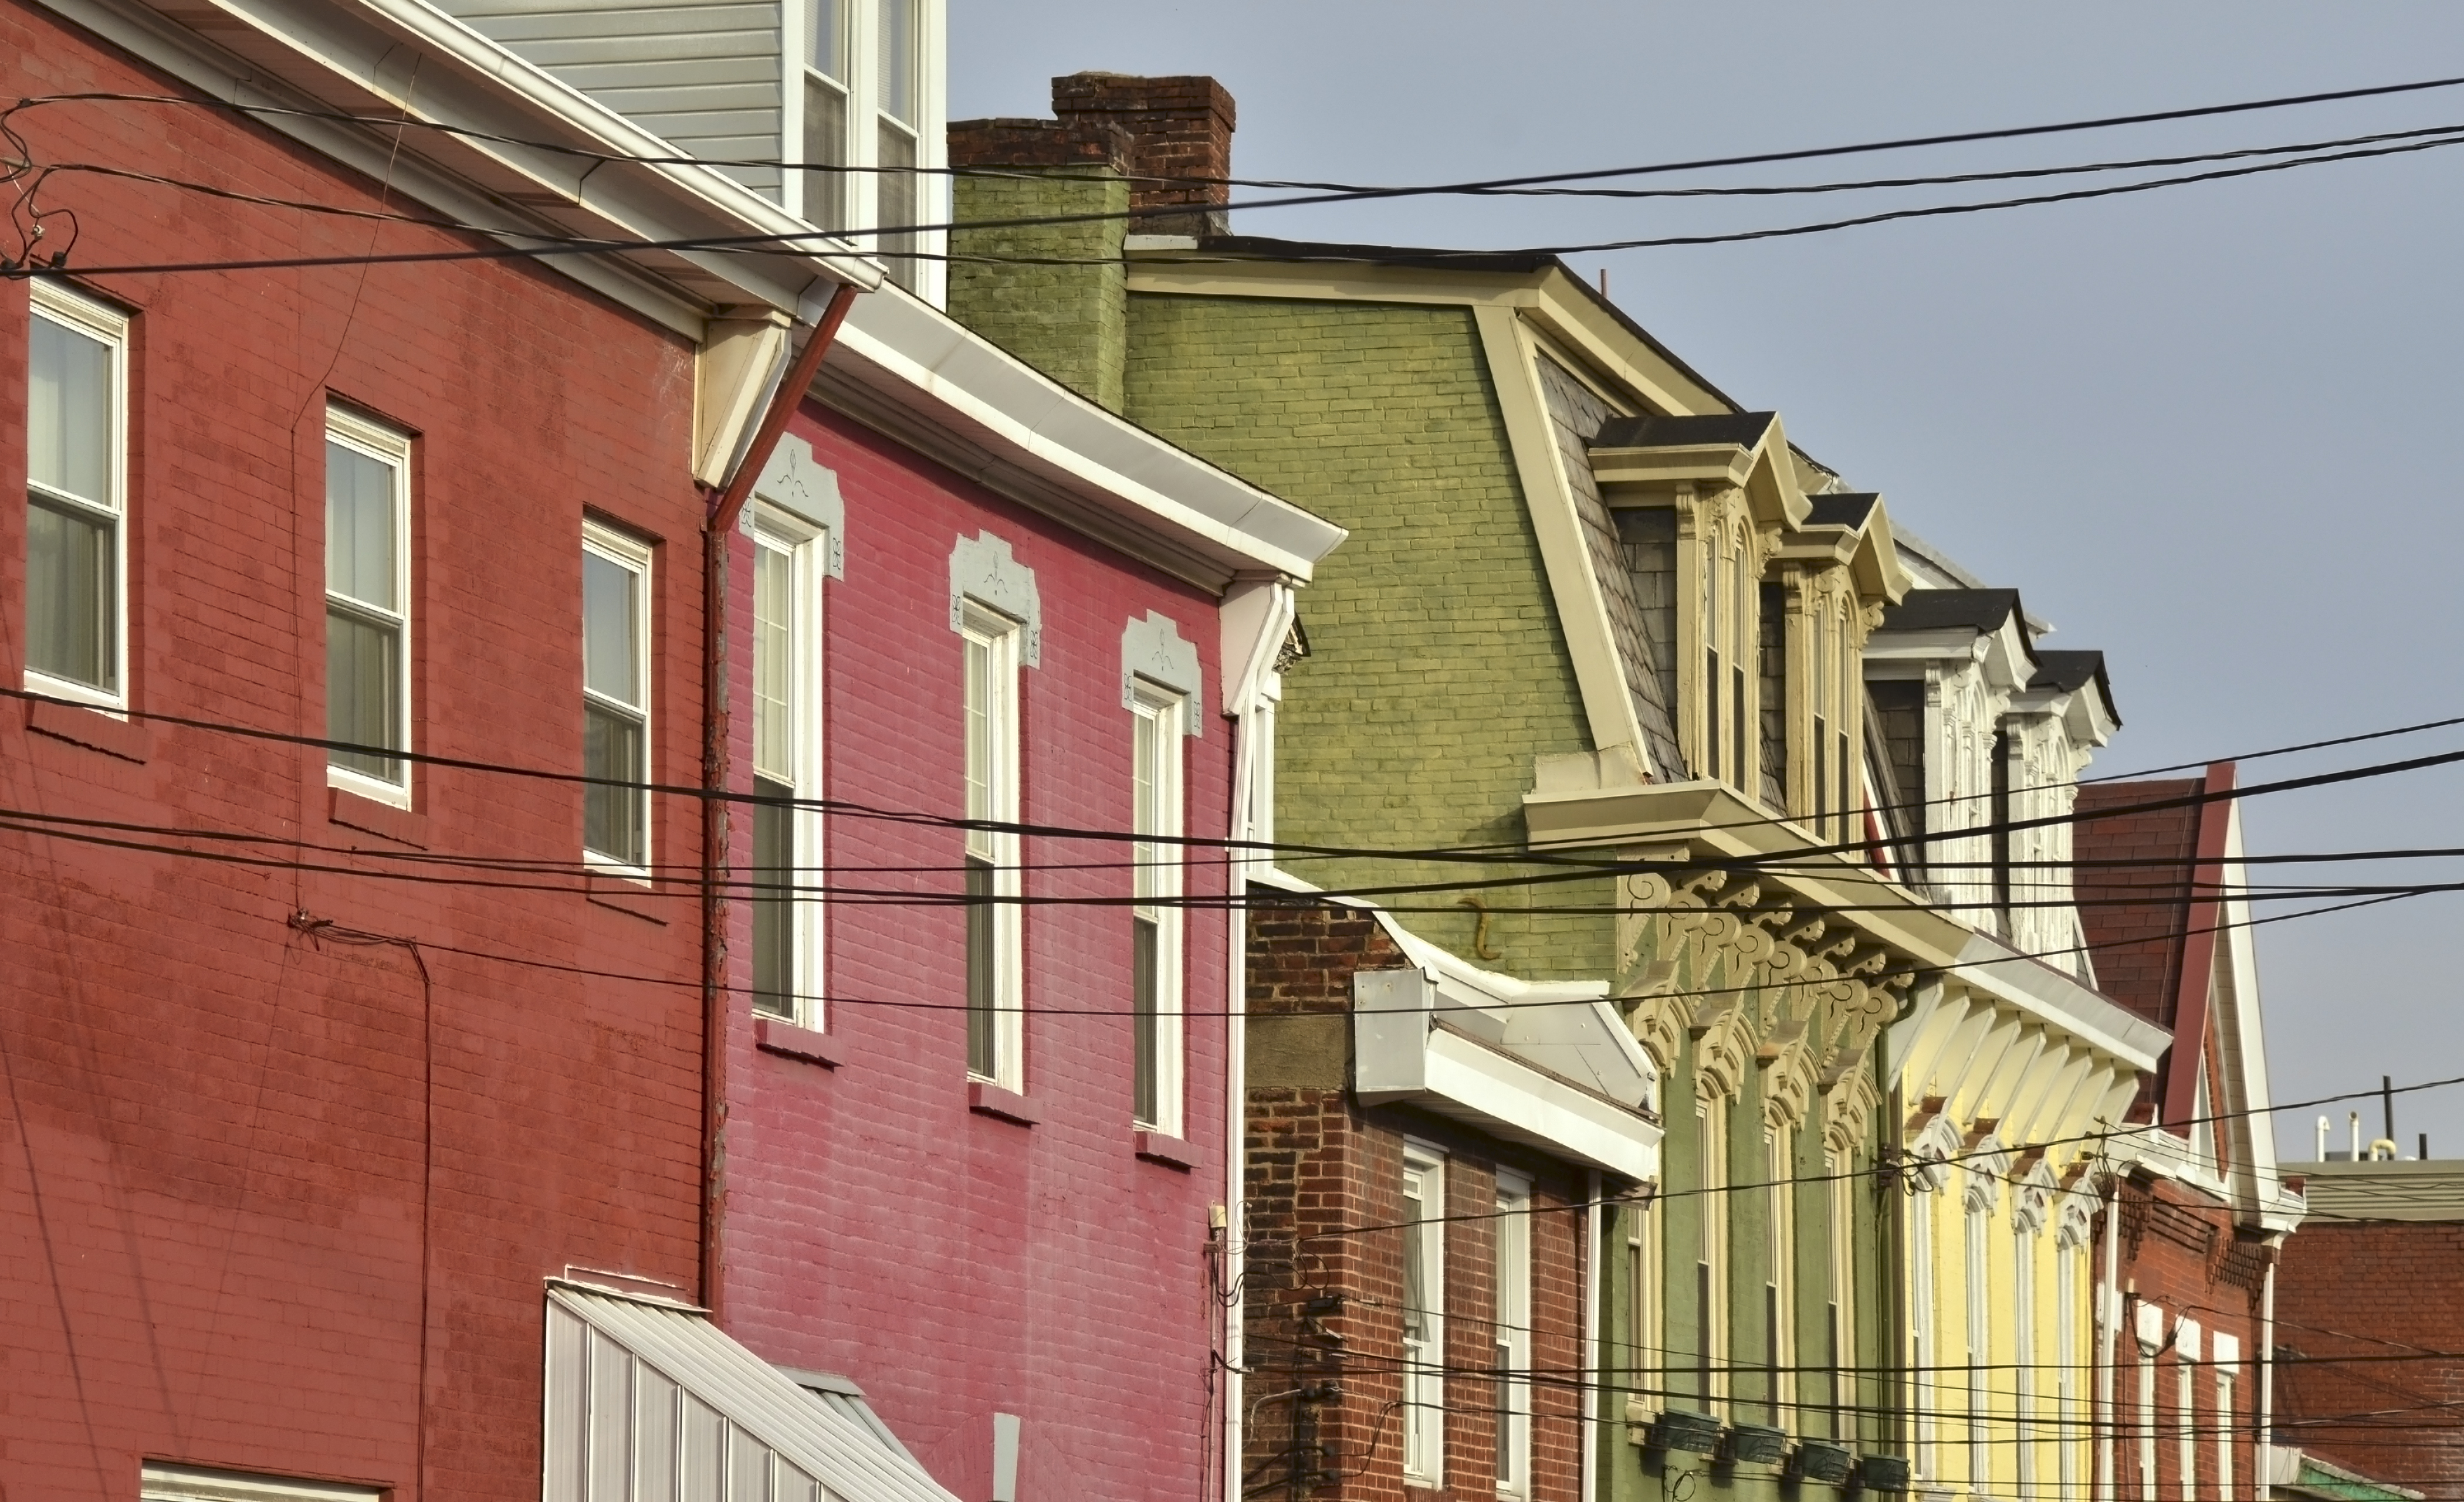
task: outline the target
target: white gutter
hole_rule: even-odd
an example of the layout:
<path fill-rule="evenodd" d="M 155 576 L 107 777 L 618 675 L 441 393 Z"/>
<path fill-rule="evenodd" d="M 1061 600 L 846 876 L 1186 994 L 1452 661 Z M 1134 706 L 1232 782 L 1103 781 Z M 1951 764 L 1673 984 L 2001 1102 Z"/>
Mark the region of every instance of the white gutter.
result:
<path fill-rule="evenodd" d="M 1127 551 L 1154 553 L 1158 542 L 1171 551 L 1163 562 L 1218 592 L 1242 573 L 1272 573 L 1306 582 L 1317 562 L 1347 535 L 1341 529 L 1208 463 L 1062 386 L 956 320 L 892 284 L 858 303 L 812 393 L 971 477 Z"/>

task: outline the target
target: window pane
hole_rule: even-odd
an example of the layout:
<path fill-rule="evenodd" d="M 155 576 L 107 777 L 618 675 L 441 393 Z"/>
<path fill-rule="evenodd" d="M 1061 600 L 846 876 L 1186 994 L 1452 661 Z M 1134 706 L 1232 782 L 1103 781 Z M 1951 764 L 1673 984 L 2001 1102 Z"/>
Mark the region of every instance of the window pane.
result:
<path fill-rule="evenodd" d="M 1430 1228 L 1421 1224 L 1429 1213 L 1422 1198 L 1422 1181 L 1418 1174 L 1406 1174 L 1401 1210 L 1402 1228 L 1402 1259 L 1404 1279 L 1402 1323 L 1406 1342 L 1425 1342 L 1430 1335 L 1429 1291 L 1426 1278 L 1426 1253 Z"/>
<path fill-rule="evenodd" d="M 108 690 L 117 688 L 116 528 L 110 521 L 84 512 L 33 497 L 28 512 L 27 666 L 33 671 Z"/>
<path fill-rule="evenodd" d="M 833 83 L 808 76 L 805 82 L 803 162 L 819 166 L 844 166 L 847 158 L 847 99 L 845 92 Z M 833 229 L 846 228 L 845 173 L 814 169 L 804 175 L 804 218 L 814 225 Z"/>
<path fill-rule="evenodd" d="M 638 672 L 639 615 L 639 576 L 633 571 L 598 554 L 584 550 L 584 685 L 592 691 L 628 705 L 641 705 Z"/>
<path fill-rule="evenodd" d="M 918 187 L 915 173 L 916 148 L 914 137 L 904 127 L 885 120 L 878 133 L 878 188 L 876 225 L 899 230 L 876 236 L 887 273 L 901 286 L 913 291 L 917 283 L 919 263 L 913 257 L 920 245 L 920 236 L 904 229 L 918 223 Z"/>
<path fill-rule="evenodd" d="M 645 859 L 645 790 L 594 784 L 585 787 L 585 849 L 628 864 L 641 865 Z M 585 705 L 584 775 L 623 782 L 641 782 L 644 770 L 644 728 L 636 721 L 595 705 Z"/>
<path fill-rule="evenodd" d="M 808 11 L 811 45 L 810 65 L 825 75 L 842 80 L 846 78 L 842 54 L 844 34 L 841 0 L 812 0 Z"/>
<path fill-rule="evenodd" d="M 328 607 L 328 739 L 361 745 L 400 748 L 400 636 L 398 627 L 371 621 L 345 609 Z M 401 782 L 405 764 L 395 759 L 366 753 L 332 751 L 330 764 L 387 782 Z"/>
<path fill-rule="evenodd" d="M 330 440 L 326 446 L 328 480 L 326 533 L 327 591 L 389 611 L 398 611 L 396 549 L 397 520 L 396 470 L 392 465 Z"/>
<path fill-rule="evenodd" d="M 104 506 L 112 506 L 113 347 L 35 312 L 31 319 L 28 410 L 29 476 L 37 484 Z"/>
<path fill-rule="evenodd" d="M 988 820 L 994 817 L 992 773 L 994 755 L 993 666 L 990 643 L 971 638 L 965 643 L 964 673 L 964 751 L 966 786 L 965 817 L 971 820 Z M 988 835 L 975 830 L 968 836 L 971 849 L 985 850 Z"/>
<path fill-rule="evenodd" d="M 883 0 L 880 9 L 881 96 L 885 114 L 911 126 L 918 123 L 915 111 L 916 78 L 917 0 Z"/>
<path fill-rule="evenodd" d="M 991 901 L 995 890 L 993 868 L 987 863 L 971 858 L 966 864 L 967 928 L 966 937 L 968 1029 L 968 1067 L 971 1073 L 990 1079 L 999 1076 L 996 1006 L 996 909 Z"/>
<path fill-rule="evenodd" d="M 1134 1120 L 1149 1126 L 1159 1123 L 1160 1068 L 1158 1053 L 1157 987 L 1160 936 L 1158 924 L 1151 918 L 1140 917 L 1133 919 L 1133 1001 Z"/>
<path fill-rule="evenodd" d="M 790 1019 L 796 1014 L 792 884 L 798 880 L 793 851 L 794 810 L 785 804 L 757 804 L 754 811 L 753 930 L 754 1006 L 757 1010 Z M 757 776 L 755 794 L 765 798 L 792 797 L 792 788 Z"/>
<path fill-rule="evenodd" d="M 757 773 L 786 784 L 793 782 L 792 731 L 792 554 L 764 544 L 756 548 L 755 571 L 754 696 L 754 763 Z"/>

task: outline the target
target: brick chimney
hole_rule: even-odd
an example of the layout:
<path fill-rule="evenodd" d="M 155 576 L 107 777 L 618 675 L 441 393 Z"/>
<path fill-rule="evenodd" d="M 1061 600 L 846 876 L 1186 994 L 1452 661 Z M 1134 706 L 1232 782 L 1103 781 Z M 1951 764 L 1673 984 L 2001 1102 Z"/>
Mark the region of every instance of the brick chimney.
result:
<path fill-rule="evenodd" d="M 1231 141 L 1237 120 L 1233 97 L 1214 78 L 1199 76 L 1150 77 L 1089 71 L 1052 80 L 1053 113 L 1063 124 L 1118 126 L 1128 134 L 1133 233 L 1204 235 L 1228 233 L 1227 205 Z M 1149 179 L 1211 179 L 1199 183 L 1148 181 Z"/>
<path fill-rule="evenodd" d="M 1033 366 L 1113 412 L 1123 405 L 1128 316 L 1127 272 L 1123 254 L 1132 193 L 1124 172 L 1133 147 L 1127 133 L 1109 121 L 990 119 L 951 123 L 948 130 L 948 163 L 956 169 L 947 310 L 954 316 Z M 1068 223 L 1018 223 L 1065 216 L 1090 216 Z"/>

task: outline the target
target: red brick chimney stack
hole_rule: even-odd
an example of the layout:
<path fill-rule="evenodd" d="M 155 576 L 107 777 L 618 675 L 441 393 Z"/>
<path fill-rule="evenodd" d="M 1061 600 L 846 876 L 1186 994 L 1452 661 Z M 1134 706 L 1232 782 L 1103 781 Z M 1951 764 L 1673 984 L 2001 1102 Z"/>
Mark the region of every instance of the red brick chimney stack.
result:
<path fill-rule="evenodd" d="M 1132 208 L 1140 214 L 1130 226 L 1133 233 L 1207 235 L 1228 233 L 1227 205 L 1231 137 L 1236 125 L 1235 104 L 1229 93 L 1213 78 L 1198 76 L 1153 77 L 1092 72 L 1054 78 L 1052 84 L 1053 113 L 1063 123 L 1086 126 L 1107 123 L 1122 127 L 1132 141 L 1128 169 L 1133 181 Z M 1155 182 L 1152 179 L 1204 180 Z"/>

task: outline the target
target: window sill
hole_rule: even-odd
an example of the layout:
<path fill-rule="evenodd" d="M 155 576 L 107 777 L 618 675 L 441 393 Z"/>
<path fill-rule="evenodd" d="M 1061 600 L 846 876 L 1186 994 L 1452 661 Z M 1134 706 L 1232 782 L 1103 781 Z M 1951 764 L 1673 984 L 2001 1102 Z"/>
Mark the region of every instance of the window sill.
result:
<path fill-rule="evenodd" d="M 147 726 L 120 718 L 106 708 L 77 707 L 37 699 L 26 700 L 28 730 L 94 750 L 142 766 L 150 754 L 151 734 Z"/>
<path fill-rule="evenodd" d="M 1023 1127 L 1032 1127 L 1040 1121 L 1040 1113 L 1031 1100 L 1022 1095 L 984 1081 L 969 1081 L 969 1108 L 972 1113 L 1010 1122 Z"/>
<path fill-rule="evenodd" d="M 783 1019 L 759 1014 L 756 1018 L 755 1040 L 758 1050 L 832 1070 L 839 1068 L 845 1057 L 842 1040 L 825 1034 L 800 1027 Z"/>
<path fill-rule="evenodd" d="M 677 899 L 654 893 L 648 883 L 639 880 L 604 876 L 594 872 L 586 876 L 585 896 L 591 903 L 652 924 L 668 925 L 676 906 Z"/>
<path fill-rule="evenodd" d="M 1183 1173 L 1192 1171 L 1199 1165 L 1199 1156 L 1194 1145 L 1186 1141 L 1157 1132 L 1140 1129 L 1133 1133 L 1135 1157 Z"/>
<path fill-rule="evenodd" d="M 338 786 L 329 790 L 329 822 L 419 850 L 430 848 L 427 818 L 413 811 L 366 797 Z"/>

